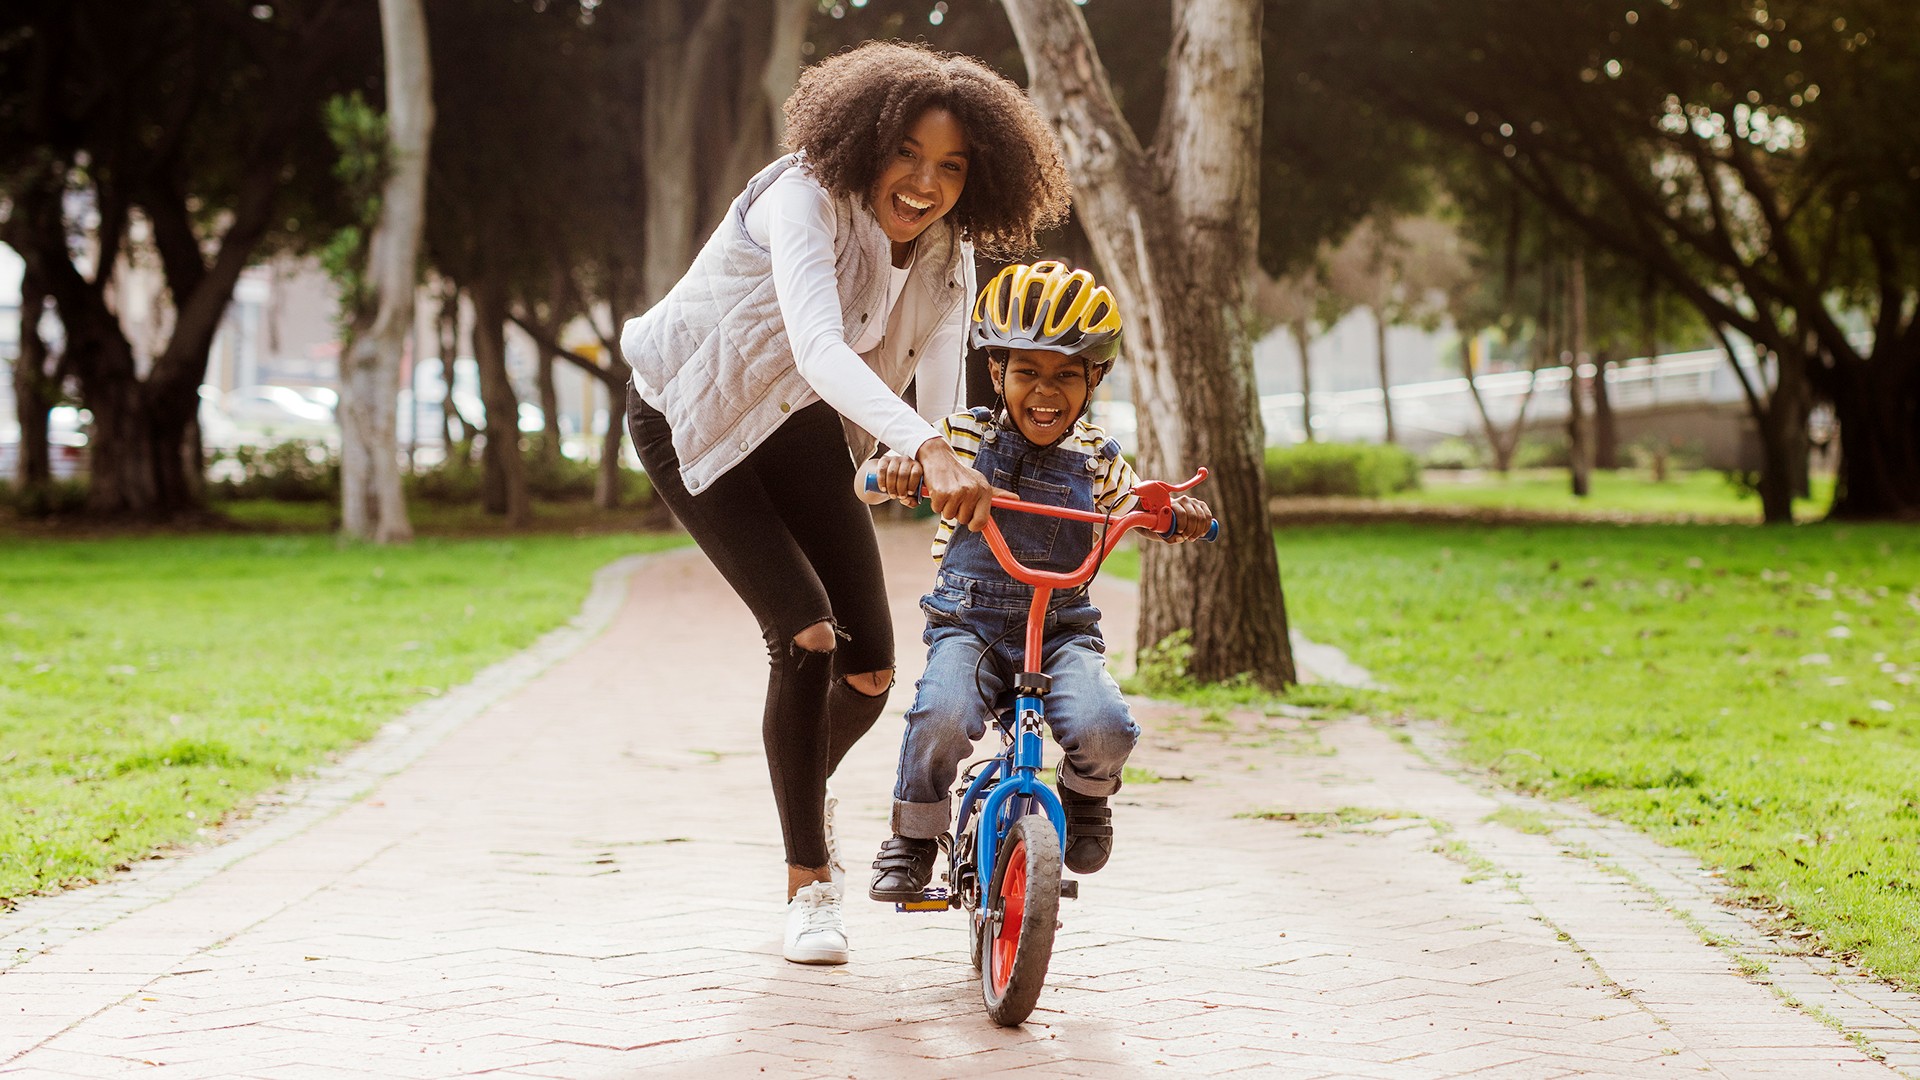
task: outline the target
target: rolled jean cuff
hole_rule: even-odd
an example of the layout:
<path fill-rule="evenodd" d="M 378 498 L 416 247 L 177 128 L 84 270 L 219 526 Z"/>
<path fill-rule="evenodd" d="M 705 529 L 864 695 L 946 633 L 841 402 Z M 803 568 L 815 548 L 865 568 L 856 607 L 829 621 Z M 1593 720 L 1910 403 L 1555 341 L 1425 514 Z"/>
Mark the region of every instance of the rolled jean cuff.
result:
<path fill-rule="evenodd" d="M 931 839 L 946 835 L 950 828 L 952 819 L 952 806 L 950 797 L 936 802 L 919 803 L 896 800 L 892 808 L 891 826 L 894 834 L 917 839 Z"/>
<path fill-rule="evenodd" d="M 1075 771 L 1069 762 L 1063 762 L 1057 767 L 1057 777 L 1060 785 L 1080 795 L 1105 797 L 1117 793 L 1122 785 L 1122 778 L 1118 775 L 1106 779 L 1089 778 Z"/>

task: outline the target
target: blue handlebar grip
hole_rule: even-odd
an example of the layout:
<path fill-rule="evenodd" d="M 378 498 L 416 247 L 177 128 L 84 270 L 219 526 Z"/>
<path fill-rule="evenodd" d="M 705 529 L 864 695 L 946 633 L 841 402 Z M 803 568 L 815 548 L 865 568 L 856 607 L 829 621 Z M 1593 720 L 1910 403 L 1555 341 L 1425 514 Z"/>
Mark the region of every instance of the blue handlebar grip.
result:
<path fill-rule="evenodd" d="M 878 478 L 876 473 L 870 471 L 865 474 L 865 489 L 869 492 L 879 493 Z"/>

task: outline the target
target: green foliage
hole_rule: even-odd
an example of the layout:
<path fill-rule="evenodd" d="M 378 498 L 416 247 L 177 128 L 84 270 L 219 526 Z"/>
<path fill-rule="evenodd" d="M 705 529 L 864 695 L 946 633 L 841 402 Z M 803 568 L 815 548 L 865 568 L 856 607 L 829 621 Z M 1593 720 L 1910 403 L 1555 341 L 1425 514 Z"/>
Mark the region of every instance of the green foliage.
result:
<path fill-rule="evenodd" d="M 1265 463 L 1269 494 L 1275 496 L 1353 496 L 1375 498 L 1419 487 L 1419 464 L 1410 452 L 1396 445 L 1310 443 L 1267 449 Z"/>
<path fill-rule="evenodd" d="M 1750 494 L 1730 488 L 1720 473 L 1708 470 L 1670 472 L 1664 481 L 1634 471 L 1594 471 L 1589 495 L 1583 499 L 1571 495 L 1568 473 L 1563 469 L 1516 470 L 1504 476 L 1489 474 L 1470 480 L 1435 480 L 1422 489 L 1393 496 L 1393 502 L 1420 506 L 1469 507 L 1571 516 L 1584 515 L 1618 516 L 1623 514 L 1683 518 L 1757 519 L 1760 510 Z M 1831 494 L 1831 478 L 1815 478 L 1814 498 L 1795 501 L 1793 509 L 1798 520 L 1818 518 Z"/>
<path fill-rule="evenodd" d="M 380 216 L 382 191 L 391 169 L 390 147 L 385 116 L 370 106 L 358 90 L 330 98 L 325 105 L 326 131 L 338 154 L 332 170 L 340 185 L 350 220 L 327 241 L 320 254 L 322 265 L 342 293 L 337 315 L 343 336 L 350 334 L 355 314 L 369 308 L 374 303 L 365 274 L 371 237 Z"/>
<path fill-rule="evenodd" d="M 516 651 L 575 613 L 595 568 L 620 555 L 685 542 L 624 532 L 583 538 L 571 535 L 461 541 L 423 540 L 407 547 L 339 546 L 331 535 L 111 539 L 72 542 L 0 539 L 0 658 L 0 803 L 0 898 L 90 881 L 161 846 L 187 841 L 258 794 L 316 767 L 412 706 L 470 678 L 482 666 Z"/>
<path fill-rule="evenodd" d="M 1557 468 L 1565 469 L 1570 467 L 1571 459 L 1570 443 L 1566 438 L 1553 436 L 1528 436 L 1523 438 L 1513 454 L 1511 465 L 1516 470 Z"/>
<path fill-rule="evenodd" d="M 1837 953 L 1858 955 L 1876 973 L 1910 985 L 1920 983 L 1920 941 L 1911 932 L 1920 880 L 1920 808 L 1912 782 L 1920 772 L 1920 546 L 1911 527 L 1813 527 L 1785 530 L 1692 526 L 1508 528 L 1345 524 L 1336 528 L 1292 527 L 1277 535 L 1293 623 L 1310 637 L 1339 646 L 1394 691 L 1378 705 L 1449 722 L 1465 736 L 1465 754 L 1521 790 L 1575 799 L 1693 852 L 1754 901 L 1786 908 Z"/>
<path fill-rule="evenodd" d="M 1663 480 L 1675 473 L 1684 473 L 1703 468 L 1705 460 L 1704 449 L 1698 440 L 1689 440 L 1677 436 L 1663 439 L 1657 436 L 1648 436 L 1636 441 L 1624 448 L 1627 461 L 1634 468 L 1644 470 L 1656 480 Z"/>
<path fill-rule="evenodd" d="M 1194 685 L 1189 669 L 1193 648 L 1191 644 L 1191 630 L 1182 628 L 1140 653 L 1133 674 L 1127 685 L 1127 692 L 1162 698 L 1176 697 L 1193 689 Z"/>
<path fill-rule="evenodd" d="M 1479 444 L 1468 439 L 1456 436 L 1447 438 L 1421 456 L 1420 465 L 1427 469 L 1462 470 L 1482 468 L 1487 465 L 1487 455 Z"/>
<path fill-rule="evenodd" d="M 337 452 L 322 443 L 294 440 L 263 448 L 245 446 L 214 452 L 209 464 L 209 492 L 223 501 L 260 500 L 291 502 L 338 501 L 341 469 Z M 597 465 L 561 457 L 549 460 L 539 451 L 540 436 L 532 436 L 522 454 L 531 497 L 550 504 L 591 500 L 597 481 Z M 483 472 L 458 446 L 455 453 L 439 465 L 402 477 L 409 499 L 446 506 L 480 502 Z M 652 500 L 652 486 L 643 471 L 622 469 L 622 503 L 631 507 L 645 506 Z"/>
<path fill-rule="evenodd" d="M 4 482 L 0 482 L 0 507 L 8 508 L 23 518 L 38 519 L 80 513 L 86 509 L 88 489 L 85 479 L 56 480 L 22 491 Z"/>
<path fill-rule="evenodd" d="M 338 500 L 339 496 L 340 466 L 338 452 L 317 441 L 290 440 L 267 447 L 241 446 L 231 450 L 216 450 L 209 461 L 209 493 L 221 499 L 266 499 L 289 502 Z"/>
<path fill-rule="evenodd" d="M 540 435 L 527 438 L 522 454 L 530 497 L 549 502 L 585 501 L 592 498 L 596 489 L 598 465 L 559 456 L 549 459 L 539 452 Z M 405 477 L 409 498 L 446 505 L 479 502 L 484 471 L 469 455 L 457 451 L 438 466 Z M 621 498 L 624 506 L 642 506 L 652 502 L 652 486 L 643 471 L 621 468 Z"/>

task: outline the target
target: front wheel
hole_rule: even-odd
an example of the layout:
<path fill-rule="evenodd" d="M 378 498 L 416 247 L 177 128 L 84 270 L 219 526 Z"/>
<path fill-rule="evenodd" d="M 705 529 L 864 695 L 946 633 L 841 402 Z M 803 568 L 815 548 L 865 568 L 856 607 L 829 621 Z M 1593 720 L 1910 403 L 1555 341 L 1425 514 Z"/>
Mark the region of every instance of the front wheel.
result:
<path fill-rule="evenodd" d="M 1018 1026 L 1028 1018 L 1037 1000 L 1048 970 L 1058 917 L 1061 876 L 1061 858 L 1058 834 L 1046 814 L 1030 814 L 1015 822 L 1002 841 L 993 876 L 981 899 L 988 918 L 981 932 L 981 974 L 984 1000 L 989 1017 L 1002 1026 Z"/>

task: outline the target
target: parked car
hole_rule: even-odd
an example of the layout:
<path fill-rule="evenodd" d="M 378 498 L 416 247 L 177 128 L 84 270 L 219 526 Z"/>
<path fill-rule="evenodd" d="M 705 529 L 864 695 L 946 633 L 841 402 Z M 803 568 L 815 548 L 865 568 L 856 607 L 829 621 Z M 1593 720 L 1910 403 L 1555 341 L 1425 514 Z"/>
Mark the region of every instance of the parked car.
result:
<path fill-rule="evenodd" d="M 218 396 L 218 411 L 231 423 L 238 443 L 269 444 L 291 440 L 338 441 L 339 427 L 333 408 L 292 387 L 275 385 L 261 385 L 234 389 Z"/>
<path fill-rule="evenodd" d="M 87 440 L 86 425 L 91 420 L 87 412 L 72 406 L 57 406 L 49 410 L 49 425 L 48 438 L 51 472 L 56 479 L 68 479 L 85 474 L 87 466 Z M 19 450 L 20 430 L 15 416 L 0 416 L 0 483 L 11 483 L 16 470 Z"/>

